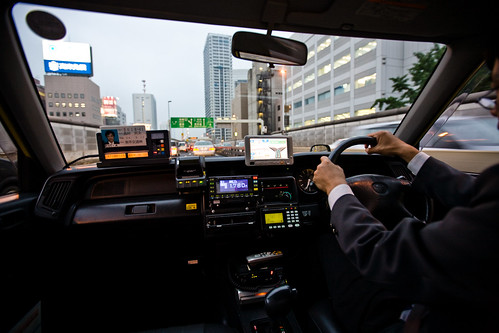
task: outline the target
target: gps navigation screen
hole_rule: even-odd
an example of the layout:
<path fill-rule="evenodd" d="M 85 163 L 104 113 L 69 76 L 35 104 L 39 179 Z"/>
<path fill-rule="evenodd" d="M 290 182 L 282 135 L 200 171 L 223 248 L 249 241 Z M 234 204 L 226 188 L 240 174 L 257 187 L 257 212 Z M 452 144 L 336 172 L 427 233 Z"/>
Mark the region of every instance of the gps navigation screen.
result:
<path fill-rule="evenodd" d="M 251 146 L 250 159 L 253 160 L 263 160 L 284 159 L 288 159 L 288 144 L 286 138 L 279 138 L 275 139 L 271 138 L 254 138 L 250 140 L 250 148 Z"/>

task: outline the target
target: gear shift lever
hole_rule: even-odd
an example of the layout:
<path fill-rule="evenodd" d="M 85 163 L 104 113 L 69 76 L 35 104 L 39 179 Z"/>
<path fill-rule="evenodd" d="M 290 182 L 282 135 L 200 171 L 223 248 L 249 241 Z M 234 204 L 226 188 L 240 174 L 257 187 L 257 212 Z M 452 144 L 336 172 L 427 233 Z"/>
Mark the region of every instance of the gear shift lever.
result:
<path fill-rule="evenodd" d="M 291 310 L 292 305 L 292 301 L 296 295 L 298 291 L 294 288 L 292 288 L 288 285 L 283 285 L 273 289 L 266 295 L 265 300 L 265 309 L 268 316 L 275 322 L 279 321 L 285 318 Z"/>

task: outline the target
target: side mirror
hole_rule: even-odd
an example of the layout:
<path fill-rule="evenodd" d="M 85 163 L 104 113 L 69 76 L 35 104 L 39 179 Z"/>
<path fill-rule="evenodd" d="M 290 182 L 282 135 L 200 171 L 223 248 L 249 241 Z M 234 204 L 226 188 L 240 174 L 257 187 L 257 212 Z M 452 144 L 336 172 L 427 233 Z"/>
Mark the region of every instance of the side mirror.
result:
<path fill-rule="evenodd" d="M 232 54 L 237 58 L 259 62 L 283 65 L 294 66 L 304 65 L 307 60 L 307 46 L 301 42 L 289 39 L 267 35 L 259 34 L 248 32 L 237 32 L 233 35 L 232 42 Z"/>
<path fill-rule="evenodd" d="M 331 150 L 329 145 L 323 144 L 316 144 L 312 146 L 311 145 L 310 152 L 323 152 L 325 151 L 330 152 Z"/>

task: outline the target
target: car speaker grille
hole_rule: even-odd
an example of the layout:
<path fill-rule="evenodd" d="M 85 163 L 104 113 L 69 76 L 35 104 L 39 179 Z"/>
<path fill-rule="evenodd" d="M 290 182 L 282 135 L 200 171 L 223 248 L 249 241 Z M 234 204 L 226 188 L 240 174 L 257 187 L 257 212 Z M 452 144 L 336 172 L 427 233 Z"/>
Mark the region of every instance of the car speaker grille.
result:
<path fill-rule="evenodd" d="M 51 184 L 46 191 L 47 191 L 44 197 L 43 204 L 46 207 L 54 210 L 58 210 L 62 205 L 68 193 L 71 183 L 70 181 L 59 181 Z"/>

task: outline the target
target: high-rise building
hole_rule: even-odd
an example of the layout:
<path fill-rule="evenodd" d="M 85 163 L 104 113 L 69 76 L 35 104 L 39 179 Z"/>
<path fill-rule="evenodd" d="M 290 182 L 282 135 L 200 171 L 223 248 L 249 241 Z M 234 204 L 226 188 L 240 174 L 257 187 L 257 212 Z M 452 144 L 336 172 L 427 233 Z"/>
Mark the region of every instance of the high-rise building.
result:
<path fill-rule="evenodd" d="M 153 94 L 141 93 L 132 94 L 133 100 L 133 104 L 134 124 L 141 124 L 145 125 L 147 130 L 148 129 L 154 130 L 158 129 L 157 122 L 157 117 L 156 102 L 155 98 Z"/>
<path fill-rule="evenodd" d="M 103 123 L 106 125 L 126 125 L 126 113 L 122 112 L 121 108 L 118 104 L 118 99 L 112 96 L 106 96 L 102 98 L 101 114 L 103 118 Z"/>
<path fill-rule="evenodd" d="M 430 43 L 410 42 L 317 35 L 293 34 L 291 38 L 304 42 L 307 46 L 309 51 L 307 63 L 304 67 L 287 67 L 284 96 L 286 110 L 290 108 L 290 126 L 295 128 L 329 121 L 370 114 L 381 110 L 371 107 L 376 99 L 391 96 L 397 97 L 392 91 L 392 84 L 390 78 L 404 75 L 417 59 L 414 55 L 415 52 L 428 52 L 434 45 Z"/>
<path fill-rule="evenodd" d="M 207 37 L 204 49 L 204 71 L 205 93 L 205 116 L 208 117 L 218 118 L 231 117 L 231 102 L 233 97 L 234 91 L 231 48 L 231 36 L 210 33 Z M 217 140 L 223 140 L 230 139 L 232 136 L 230 128 L 207 128 L 207 134 Z"/>

